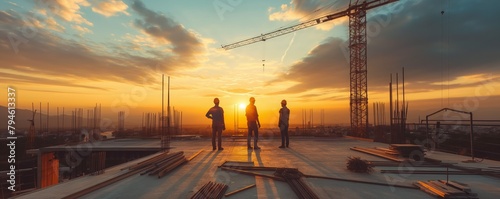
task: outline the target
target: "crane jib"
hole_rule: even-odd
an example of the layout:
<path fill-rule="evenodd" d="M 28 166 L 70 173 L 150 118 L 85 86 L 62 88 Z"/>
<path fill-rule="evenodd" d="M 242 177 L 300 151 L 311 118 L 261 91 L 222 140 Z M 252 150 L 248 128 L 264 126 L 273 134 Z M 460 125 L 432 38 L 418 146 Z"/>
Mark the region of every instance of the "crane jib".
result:
<path fill-rule="evenodd" d="M 269 39 L 283 35 L 313 26 L 336 19 L 341 17 L 348 16 L 353 12 L 360 9 L 365 10 L 365 11 L 371 9 L 388 4 L 399 0 L 373 0 L 375 1 L 365 2 L 353 5 L 349 5 L 349 7 L 344 10 L 331 14 L 327 15 L 308 21 L 295 25 L 277 30 L 244 40 L 230 44 L 221 46 L 223 49 L 228 50 L 239 47 L 262 41 L 265 41 Z"/>

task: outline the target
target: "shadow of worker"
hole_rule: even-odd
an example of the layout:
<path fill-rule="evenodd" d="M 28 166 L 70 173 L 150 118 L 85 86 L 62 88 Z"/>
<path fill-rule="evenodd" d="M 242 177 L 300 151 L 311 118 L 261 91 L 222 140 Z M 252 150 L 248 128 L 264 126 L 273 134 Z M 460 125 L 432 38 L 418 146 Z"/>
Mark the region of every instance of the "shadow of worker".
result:
<path fill-rule="evenodd" d="M 247 157 L 247 161 L 249 162 L 253 162 L 252 157 L 252 156 L 255 151 L 255 157 L 257 161 L 257 165 L 255 165 L 255 162 L 254 165 L 255 166 L 263 166 L 263 164 L 260 153 L 260 150 L 248 150 Z"/>
<path fill-rule="evenodd" d="M 261 153 L 260 155 L 261 151 L 259 150 L 255 150 L 255 154 L 257 161 L 257 166 L 264 166 L 261 158 Z"/>

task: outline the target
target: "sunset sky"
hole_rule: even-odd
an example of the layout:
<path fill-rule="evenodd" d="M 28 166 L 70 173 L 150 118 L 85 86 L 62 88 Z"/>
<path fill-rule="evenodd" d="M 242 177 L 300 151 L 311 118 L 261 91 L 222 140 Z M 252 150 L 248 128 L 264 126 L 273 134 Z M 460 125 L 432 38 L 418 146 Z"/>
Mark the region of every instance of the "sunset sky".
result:
<path fill-rule="evenodd" d="M 315 123 L 320 121 L 319 112 L 325 109 L 325 123 L 349 123 L 349 69 L 347 45 L 348 33 L 348 18 L 343 18 L 268 40 L 226 51 L 222 46 L 345 9 L 350 1 L 300 0 L 251 1 L 247 0 L 145 1 L 121 0 L 10 0 L 0 2 L 0 81 L 3 88 L 0 104 L 5 107 L 7 100 L 7 85 L 17 89 L 17 108 L 31 109 L 31 103 L 50 103 L 51 113 L 55 113 L 56 107 L 89 109 L 99 102 L 103 108 L 103 117 L 116 118 L 118 111 L 127 111 L 127 121 L 139 121 L 143 112 L 161 112 L 161 75 L 170 76 L 171 105 L 183 112 L 183 123 L 188 124 L 211 124 L 204 116 L 214 97 L 219 97 L 226 114 L 226 125 L 232 125 L 235 109 L 239 109 L 241 122 L 244 118 L 240 104 L 248 104 L 248 97 L 255 96 L 262 123 L 275 125 L 282 98 L 287 100 L 292 113 L 292 123 L 301 123 L 301 111 L 314 109 Z M 443 107 L 475 112 L 477 119 L 500 119 L 500 37 L 500 1 L 440 0 L 404 0 L 368 11 L 368 85 L 370 110 L 374 101 L 386 103 L 386 115 L 389 116 L 389 84 L 391 72 L 395 88 L 395 75 L 405 68 L 406 99 L 409 103 L 409 119 L 411 123 Z"/>

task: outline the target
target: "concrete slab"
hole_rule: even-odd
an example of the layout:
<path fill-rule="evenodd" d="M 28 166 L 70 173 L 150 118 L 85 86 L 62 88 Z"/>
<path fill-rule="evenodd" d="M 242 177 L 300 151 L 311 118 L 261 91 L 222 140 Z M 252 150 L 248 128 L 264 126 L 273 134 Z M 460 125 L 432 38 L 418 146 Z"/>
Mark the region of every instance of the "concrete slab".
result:
<path fill-rule="evenodd" d="M 246 139 L 225 139 L 223 143 L 224 151 L 211 151 L 211 140 L 195 140 L 173 141 L 171 152 L 184 151 L 185 156 L 189 157 L 202 149 L 206 150 L 189 162 L 160 179 L 155 176 L 144 176 L 136 175 L 86 195 L 82 198 L 188 198 L 209 181 L 215 181 L 227 184 L 229 188 L 226 193 L 256 183 L 255 187 L 227 198 L 297 198 L 289 186 L 285 183 L 262 177 L 255 177 L 222 170 L 217 167 L 227 161 L 253 161 L 254 166 L 285 167 L 294 167 L 306 174 L 357 180 L 410 186 L 417 180 L 429 180 L 446 179 L 446 175 L 398 174 L 382 174 L 380 169 L 427 169 L 436 170 L 432 168 L 412 168 L 402 164 L 397 167 L 375 167 L 371 174 L 361 174 L 349 172 L 346 168 L 347 157 L 355 156 L 374 161 L 386 161 L 385 159 L 350 150 L 352 146 L 369 147 L 386 147 L 390 145 L 347 138 L 330 139 L 326 138 L 291 138 L 290 148 L 283 149 L 279 148 L 281 139 L 262 139 L 259 143 L 262 150 L 246 150 Z M 433 198 L 420 190 L 388 186 L 374 185 L 332 180 L 312 178 L 304 178 L 305 182 L 315 191 L 320 198 Z M 140 161 L 136 160 L 107 170 L 105 174 L 97 176 L 87 176 L 40 190 L 17 198 L 59 198 L 113 176 L 121 173 L 120 169 Z M 500 198 L 500 179 L 492 177 L 475 175 L 452 175 L 449 179 L 469 184 L 473 192 L 478 193 L 480 198 Z M 428 153 L 430 157 L 443 160 L 448 163 L 465 164 L 465 166 L 486 168 L 491 167 L 500 167 L 500 161 L 485 161 L 477 163 L 461 163 L 462 159 L 467 161 L 468 157 L 438 152 Z"/>

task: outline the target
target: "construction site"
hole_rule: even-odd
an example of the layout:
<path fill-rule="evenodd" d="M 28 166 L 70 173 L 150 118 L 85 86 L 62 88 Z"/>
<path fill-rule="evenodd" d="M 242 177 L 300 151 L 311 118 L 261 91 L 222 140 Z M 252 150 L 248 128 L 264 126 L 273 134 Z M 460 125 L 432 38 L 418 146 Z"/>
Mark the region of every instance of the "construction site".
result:
<path fill-rule="evenodd" d="M 259 147 L 251 148 L 246 120 L 243 114 L 246 104 L 235 104 L 226 110 L 222 147 L 215 148 L 215 127 L 206 124 L 192 125 L 184 106 L 174 106 L 170 99 L 178 97 L 171 93 L 171 76 L 161 73 L 161 86 L 154 86 L 161 95 L 154 106 L 162 108 L 147 109 L 132 117 L 128 109 L 113 110 L 111 120 L 99 101 L 91 107 L 71 108 L 33 100 L 31 110 L 16 108 L 10 105 L 0 107 L 0 111 L 9 113 L 8 131 L 2 132 L 0 144 L 10 149 L 1 151 L 0 157 L 10 157 L 0 162 L 0 198 L 30 199 L 75 198 L 295 198 L 303 199 L 344 198 L 362 199 L 367 198 L 403 198 L 495 199 L 500 197 L 500 117 L 477 117 L 477 111 L 470 109 L 471 99 L 462 107 L 444 105 L 443 84 L 435 86 L 441 86 L 441 107 L 418 114 L 418 120 L 408 118 L 417 116 L 408 97 L 408 87 L 416 84 L 406 66 L 386 74 L 387 85 L 376 88 L 375 94 L 383 93 L 385 100 L 369 101 L 368 79 L 369 65 L 368 53 L 379 50 L 370 48 L 369 28 L 370 12 L 398 2 L 398 0 L 351 0 L 346 6 L 337 11 L 258 35 L 248 35 L 232 43 L 219 45 L 223 55 L 231 54 L 232 50 L 293 33 L 294 40 L 296 31 L 316 27 L 342 19 L 347 20 L 347 43 L 344 54 L 348 61 L 349 87 L 345 89 L 349 96 L 341 96 L 348 101 L 348 124 L 329 122 L 329 107 L 295 106 L 293 121 L 286 130 L 290 136 L 290 144 L 285 147 L 280 128 L 281 118 L 268 119 L 271 124 L 259 125 Z M 187 86 L 174 84 L 174 92 Z M 262 70 L 269 66 L 262 57 Z M 137 12 L 147 8 L 139 6 L 135 4 Z M 306 100 L 297 102 L 307 104 Z M 446 13 L 444 8 L 441 17 Z M 412 90 L 412 94 L 420 92 Z"/>

